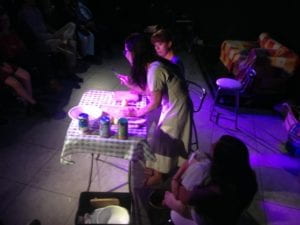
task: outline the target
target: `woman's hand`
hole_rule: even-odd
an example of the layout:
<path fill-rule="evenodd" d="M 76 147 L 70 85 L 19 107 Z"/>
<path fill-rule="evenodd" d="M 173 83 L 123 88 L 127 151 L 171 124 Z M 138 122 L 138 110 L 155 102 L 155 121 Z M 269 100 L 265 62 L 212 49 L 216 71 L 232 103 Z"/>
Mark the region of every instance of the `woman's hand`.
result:
<path fill-rule="evenodd" d="M 13 68 L 12 67 L 12 66 L 5 62 L 4 62 L 1 67 L 1 70 L 4 72 L 12 75 L 14 72 Z"/>
<path fill-rule="evenodd" d="M 117 77 L 120 81 L 121 85 L 124 85 L 128 87 L 130 84 L 130 79 L 127 75 L 117 74 Z"/>
<path fill-rule="evenodd" d="M 189 166 L 189 162 L 190 161 L 186 160 L 177 171 L 176 174 L 172 177 L 171 188 L 172 192 L 177 199 L 178 199 L 179 195 L 179 191 L 181 186 L 182 176 Z"/>
<path fill-rule="evenodd" d="M 178 200 L 177 200 L 172 192 L 166 191 L 164 196 L 164 200 L 163 200 L 162 204 L 170 208 L 171 209 L 177 208 L 176 207 L 178 204 Z"/>
<path fill-rule="evenodd" d="M 174 210 L 183 216 L 185 216 L 186 209 L 187 209 L 185 205 L 179 200 L 177 200 L 173 194 L 172 192 L 166 191 L 165 194 L 164 199 L 162 203 L 164 205 L 168 207 L 173 210 Z"/>
<path fill-rule="evenodd" d="M 131 77 L 126 75 L 122 74 L 115 73 L 117 77 L 120 81 L 121 85 L 123 85 L 130 89 L 130 92 L 136 94 L 144 94 L 145 92 L 146 91 L 142 89 L 142 88 L 137 85 L 133 83 Z"/>
<path fill-rule="evenodd" d="M 132 107 L 129 107 L 125 108 L 121 111 L 123 116 L 126 117 L 138 117 L 137 109 Z"/>

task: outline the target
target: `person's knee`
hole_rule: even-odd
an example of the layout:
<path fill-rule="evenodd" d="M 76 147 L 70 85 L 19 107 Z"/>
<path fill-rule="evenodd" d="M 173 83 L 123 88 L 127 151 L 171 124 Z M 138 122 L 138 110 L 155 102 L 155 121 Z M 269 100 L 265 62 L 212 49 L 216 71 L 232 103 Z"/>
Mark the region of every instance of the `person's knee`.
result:
<path fill-rule="evenodd" d="M 76 28 L 76 24 L 72 22 L 68 22 L 70 23 L 67 23 L 68 28 L 73 29 L 74 29 Z"/>
<path fill-rule="evenodd" d="M 70 36 L 73 36 L 76 29 L 76 24 L 72 22 L 68 22 L 70 23 L 67 23 L 65 27 L 66 29 L 64 33 L 66 34 L 63 34 L 68 36 L 68 39 L 73 39 L 75 38 Z"/>
<path fill-rule="evenodd" d="M 93 33 L 91 32 L 89 32 L 89 39 L 92 41 L 96 40 L 95 39 L 95 37 Z"/>
<path fill-rule="evenodd" d="M 22 79 L 22 80 L 29 81 L 31 80 L 31 76 L 30 75 L 26 70 L 22 69 L 18 69 L 16 72 L 16 76 Z"/>
<path fill-rule="evenodd" d="M 88 42 L 89 37 L 84 35 L 80 38 L 82 43 L 83 41 L 84 43 Z"/>
<path fill-rule="evenodd" d="M 9 76 L 4 82 L 5 84 L 13 88 L 14 89 L 19 89 L 21 86 L 20 82 L 18 80 L 11 76 Z"/>
<path fill-rule="evenodd" d="M 68 44 L 70 45 L 68 46 L 72 48 L 72 51 L 76 52 L 77 46 L 77 42 L 74 40 L 69 40 Z"/>

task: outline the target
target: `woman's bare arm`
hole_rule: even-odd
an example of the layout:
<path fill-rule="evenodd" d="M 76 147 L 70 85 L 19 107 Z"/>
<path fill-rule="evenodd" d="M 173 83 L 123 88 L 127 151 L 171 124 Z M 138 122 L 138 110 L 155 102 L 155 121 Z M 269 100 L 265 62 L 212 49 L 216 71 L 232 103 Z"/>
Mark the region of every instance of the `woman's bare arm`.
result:
<path fill-rule="evenodd" d="M 188 205 L 183 204 L 179 199 L 178 201 L 172 193 L 166 190 L 163 202 L 164 206 L 165 205 L 171 209 L 175 211 L 183 216 L 187 218 L 191 218 L 190 211 L 190 207 L 189 209 Z"/>
<path fill-rule="evenodd" d="M 162 95 L 163 94 L 159 91 L 149 92 L 149 104 L 147 104 L 147 106 L 136 111 L 136 116 L 140 117 L 157 108 L 161 105 Z"/>
<path fill-rule="evenodd" d="M 141 94 L 145 93 L 145 91 L 137 85 L 133 84 L 130 77 L 128 75 L 120 74 L 116 74 L 118 79 L 119 79 L 121 84 L 125 86 L 129 89 L 130 89 L 131 92 L 137 94 Z"/>

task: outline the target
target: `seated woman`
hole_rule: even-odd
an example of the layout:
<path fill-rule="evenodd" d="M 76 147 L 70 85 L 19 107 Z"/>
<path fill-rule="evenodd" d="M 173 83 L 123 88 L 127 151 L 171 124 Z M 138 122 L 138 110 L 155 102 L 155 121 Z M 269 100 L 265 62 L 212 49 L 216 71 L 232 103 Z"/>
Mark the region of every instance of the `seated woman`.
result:
<path fill-rule="evenodd" d="M 162 105 L 159 121 L 152 136 L 150 143 L 157 160 L 154 162 L 150 161 L 146 161 L 147 172 L 149 169 L 151 172 L 145 182 L 145 185 L 154 185 L 161 182 L 164 174 L 167 174 L 179 164 L 180 165 L 187 156 L 190 137 L 191 113 L 191 107 L 189 96 L 184 81 L 177 75 L 173 65 L 169 61 L 157 56 L 153 47 L 149 39 L 144 35 L 135 33 L 129 36 L 125 41 L 125 46 L 124 53 L 131 66 L 131 77 L 124 75 L 117 75 L 121 82 L 134 92 L 144 94 L 148 96 L 149 102 L 144 108 L 138 109 L 130 109 L 124 112 L 125 116 L 143 116 L 156 109 Z"/>
<path fill-rule="evenodd" d="M 255 173 L 251 168 L 249 162 L 249 155 L 248 150 L 244 143 L 238 139 L 228 135 L 223 135 L 214 146 L 212 154 L 210 173 L 209 172 L 210 180 L 209 184 L 195 187 L 193 191 L 189 193 L 189 197 L 186 204 L 176 198 L 176 196 L 171 192 L 165 192 L 164 204 L 172 210 L 171 215 L 173 222 L 177 225 L 186 224 L 194 220 L 194 224 L 226 225 L 231 224 L 236 224 L 242 213 L 250 204 L 257 190 L 257 185 Z"/>
<path fill-rule="evenodd" d="M 28 72 L 21 68 L 19 68 L 5 62 L 0 65 L 0 89 L 2 84 L 4 84 L 14 89 L 14 90 L 25 102 L 29 104 L 28 107 L 28 111 L 30 112 L 34 111 L 35 112 L 40 112 L 46 115 L 46 113 L 42 106 L 38 103 L 37 102 L 32 95 L 32 91 L 31 80 L 30 74 Z"/>

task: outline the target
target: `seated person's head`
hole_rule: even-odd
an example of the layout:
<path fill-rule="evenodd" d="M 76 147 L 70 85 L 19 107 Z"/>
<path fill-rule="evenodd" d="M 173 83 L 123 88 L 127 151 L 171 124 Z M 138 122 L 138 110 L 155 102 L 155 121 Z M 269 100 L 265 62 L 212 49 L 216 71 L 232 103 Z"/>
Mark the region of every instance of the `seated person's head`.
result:
<path fill-rule="evenodd" d="M 191 205 L 194 207 L 196 215 L 200 218 L 209 221 L 209 224 L 237 224 L 237 222 L 244 209 L 248 207 L 252 200 L 257 190 L 257 185 L 255 173 L 252 170 L 249 163 L 249 155 L 247 147 L 242 141 L 235 137 L 228 135 L 224 135 L 213 145 L 211 173 L 211 182 L 208 186 L 199 188 L 191 198 Z"/>
<path fill-rule="evenodd" d="M 4 9 L 2 8 L 0 8 L 0 32 L 8 30 L 10 26 L 10 20 L 8 15 Z"/>
<path fill-rule="evenodd" d="M 167 54 L 171 51 L 172 51 L 172 47 L 173 43 L 171 34 L 170 33 L 170 32 L 165 29 L 161 29 L 152 34 L 151 38 L 151 42 L 154 46 L 157 54 L 161 57 L 165 58 Z"/>
<path fill-rule="evenodd" d="M 242 141 L 235 137 L 228 135 L 223 135 L 215 144 L 213 148 L 212 167 L 212 176 L 215 176 L 216 179 L 220 179 L 226 182 L 226 179 L 241 179 L 245 173 L 252 171 L 249 161 L 249 155 L 248 150 L 246 146 Z"/>

